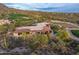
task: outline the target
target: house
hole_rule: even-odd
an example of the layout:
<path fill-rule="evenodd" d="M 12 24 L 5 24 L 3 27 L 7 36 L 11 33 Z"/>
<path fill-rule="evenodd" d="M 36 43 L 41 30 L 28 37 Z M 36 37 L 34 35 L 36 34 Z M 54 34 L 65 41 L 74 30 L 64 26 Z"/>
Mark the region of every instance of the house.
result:
<path fill-rule="evenodd" d="M 8 20 L 1 19 L 0 21 L 0 25 L 8 24 L 12 23 Z"/>
<path fill-rule="evenodd" d="M 34 26 L 27 26 L 17 27 L 13 33 L 14 36 L 21 36 L 23 34 L 21 33 L 32 34 L 30 35 L 37 33 L 49 33 L 51 31 L 50 24 L 51 23 L 45 22 L 41 22 L 43 23 L 38 23 Z"/>

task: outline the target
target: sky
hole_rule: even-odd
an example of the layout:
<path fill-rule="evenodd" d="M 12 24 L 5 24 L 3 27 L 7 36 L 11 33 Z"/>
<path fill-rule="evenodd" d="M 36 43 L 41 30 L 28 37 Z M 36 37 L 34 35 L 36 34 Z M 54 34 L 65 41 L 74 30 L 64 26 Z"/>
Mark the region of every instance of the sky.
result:
<path fill-rule="evenodd" d="M 79 0 L 0 0 L 0 3 L 79 3 Z"/>
<path fill-rule="evenodd" d="M 6 6 L 10 8 L 14 8 L 24 10 L 29 10 L 38 11 L 51 12 L 62 12 L 75 13 L 79 13 L 79 3 L 5 3 Z"/>

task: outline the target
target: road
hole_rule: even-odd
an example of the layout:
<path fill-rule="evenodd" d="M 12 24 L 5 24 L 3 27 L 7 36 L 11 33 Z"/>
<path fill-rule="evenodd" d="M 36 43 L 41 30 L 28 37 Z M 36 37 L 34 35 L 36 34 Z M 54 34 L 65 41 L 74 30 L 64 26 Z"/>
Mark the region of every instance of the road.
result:
<path fill-rule="evenodd" d="M 72 34 L 71 30 L 79 30 L 79 28 L 77 29 L 78 28 L 70 29 L 72 28 L 68 29 L 70 28 L 66 28 L 66 30 L 70 38 L 74 40 L 79 41 L 79 38 Z"/>
<path fill-rule="evenodd" d="M 65 26 L 66 28 L 66 30 L 70 38 L 74 40 L 79 41 L 79 38 L 72 34 L 71 31 L 72 30 L 79 30 L 79 26 L 76 24 L 71 23 L 69 22 L 57 21 L 53 20 L 55 21 L 52 20 L 51 22 L 57 24 L 61 26 Z"/>
<path fill-rule="evenodd" d="M 61 21 L 53 20 L 51 22 L 55 24 L 63 25 L 64 26 L 68 28 L 79 28 L 79 26 L 78 25 L 73 23 Z"/>

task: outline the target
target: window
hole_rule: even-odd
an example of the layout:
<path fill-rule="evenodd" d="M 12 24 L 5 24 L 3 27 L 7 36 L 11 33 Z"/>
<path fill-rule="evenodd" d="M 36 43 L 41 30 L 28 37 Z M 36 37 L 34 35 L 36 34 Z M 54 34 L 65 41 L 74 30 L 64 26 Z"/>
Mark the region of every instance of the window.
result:
<path fill-rule="evenodd" d="M 36 32 L 39 33 L 41 32 Z"/>
<path fill-rule="evenodd" d="M 50 34 L 52 32 L 50 29 Z"/>
<path fill-rule="evenodd" d="M 26 34 L 29 34 L 29 32 L 26 32 Z"/>
<path fill-rule="evenodd" d="M 47 34 L 49 32 L 47 31 L 44 33 Z"/>
<path fill-rule="evenodd" d="M 49 26 L 49 24 L 46 24 L 46 26 Z"/>
<path fill-rule="evenodd" d="M 21 35 L 23 33 L 18 33 L 18 35 Z"/>

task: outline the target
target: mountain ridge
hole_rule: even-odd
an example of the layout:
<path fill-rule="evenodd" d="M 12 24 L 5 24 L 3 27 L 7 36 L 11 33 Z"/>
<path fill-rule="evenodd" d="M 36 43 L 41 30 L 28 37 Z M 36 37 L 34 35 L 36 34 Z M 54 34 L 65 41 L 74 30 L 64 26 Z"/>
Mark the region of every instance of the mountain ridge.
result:
<path fill-rule="evenodd" d="M 4 14 L 5 16 L 9 14 L 14 13 L 15 15 L 15 13 L 19 14 L 23 14 L 29 16 L 31 18 L 33 18 L 33 20 L 38 19 L 42 20 L 40 19 L 51 20 L 49 19 L 54 20 L 58 20 L 71 22 L 76 23 L 79 21 L 78 18 L 79 20 L 79 13 L 67 13 L 53 12 L 46 12 L 36 11 L 22 10 L 11 8 L 6 7 L 4 4 L 0 4 L 0 15 Z M 5 18 L 5 17 L 4 16 L 4 18 Z"/>

